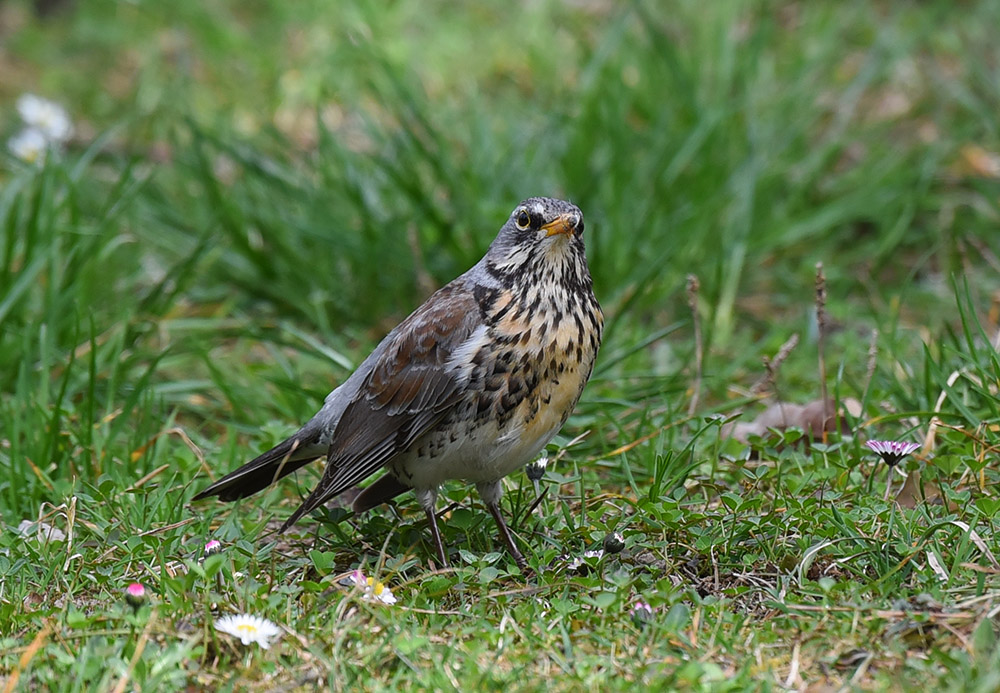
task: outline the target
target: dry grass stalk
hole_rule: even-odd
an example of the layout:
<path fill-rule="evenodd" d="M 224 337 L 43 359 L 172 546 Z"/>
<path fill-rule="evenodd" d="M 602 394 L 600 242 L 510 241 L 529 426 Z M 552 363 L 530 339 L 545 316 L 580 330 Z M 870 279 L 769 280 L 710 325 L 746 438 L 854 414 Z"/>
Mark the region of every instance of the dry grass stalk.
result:
<path fill-rule="evenodd" d="M 824 404 L 824 418 L 828 418 L 830 413 L 825 407 L 828 400 L 825 355 L 825 340 L 828 324 L 826 308 L 827 294 L 825 277 L 822 262 L 816 263 L 815 294 L 816 315 L 818 330 L 817 344 L 820 387 L 820 397 Z"/>
<path fill-rule="evenodd" d="M 692 396 L 689 406 L 688 415 L 692 416 L 699 402 L 702 378 L 703 360 L 703 346 L 698 307 L 698 301 L 700 284 L 696 275 L 690 274 L 687 278 L 687 297 L 688 305 L 692 315 L 695 344 L 695 368 L 694 381 L 692 385 Z"/>
<path fill-rule="evenodd" d="M 762 360 L 766 373 L 750 389 L 750 395 L 759 395 L 775 388 L 777 373 L 783 363 L 797 345 L 799 341 L 799 335 L 795 332 L 779 349 L 773 359 L 765 356 Z"/>

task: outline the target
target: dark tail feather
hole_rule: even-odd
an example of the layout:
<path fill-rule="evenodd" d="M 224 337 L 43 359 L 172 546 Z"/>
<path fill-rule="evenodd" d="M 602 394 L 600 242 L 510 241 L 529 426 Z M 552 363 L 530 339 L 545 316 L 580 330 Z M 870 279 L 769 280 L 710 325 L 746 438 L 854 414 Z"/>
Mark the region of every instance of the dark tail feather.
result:
<path fill-rule="evenodd" d="M 234 501 L 254 494 L 321 456 L 323 451 L 317 449 L 315 440 L 310 440 L 311 436 L 300 433 L 288 439 L 217 481 L 196 495 L 192 500 L 198 500 L 217 495 L 222 501 Z"/>
<path fill-rule="evenodd" d="M 385 474 L 370 486 L 361 491 L 352 504 L 352 509 L 359 513 L 365 511 L 390 500 L 411 488 L 399 481 L 390 474 Z M 321 505 L 332 496 L 321 482 L 306 499 L 281 526 L 278 532 L 284 532 L 303 516 Z"/>
<path fill-rule="evenodd" d="M 366 511 L 390 500 L 412 488 L 396 479 L 391 473 L 387 473 L 363 490 L 355 499 L 352 505 L 353 512 L 360 513 Z"/>
<path fill-rule="evenodd" d="M 289 529 L 297 520 L 323 503 L 326 497 L 324 483 L 327 479 L 325 474 L 318 484 L 303 502 L 281 526 L 277 532 L 283 533 Z"/>

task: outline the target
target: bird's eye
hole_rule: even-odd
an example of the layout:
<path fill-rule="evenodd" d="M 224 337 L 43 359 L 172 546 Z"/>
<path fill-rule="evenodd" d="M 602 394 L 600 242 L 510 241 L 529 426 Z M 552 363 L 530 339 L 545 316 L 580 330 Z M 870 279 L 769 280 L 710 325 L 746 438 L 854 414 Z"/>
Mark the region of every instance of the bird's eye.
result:
<path fill-rule="evenodd" d="M 518 229 L 522 230 L 526 230 L 530 225 L 530 218 L 528 214 L 525 210 L 520 210 L 515 220 L 517 225 Z"/>

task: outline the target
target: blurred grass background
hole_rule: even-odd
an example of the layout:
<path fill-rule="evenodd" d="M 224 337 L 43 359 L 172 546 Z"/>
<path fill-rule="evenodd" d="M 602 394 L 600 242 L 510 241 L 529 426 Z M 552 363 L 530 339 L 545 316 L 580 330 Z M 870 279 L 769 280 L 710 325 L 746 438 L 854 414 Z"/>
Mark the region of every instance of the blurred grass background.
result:
<path fill-rule="evenodd" d="M 824 262 L 834 329 L 830 371 L 835 392 L 865 400 L 863 419 L 931 411 L 950 371 L 968 367 L 979 379 L 951 421 L 975 431 L 996 424 L 997 355 L 988 345 L 998 326 L 1000 254 L 1000 4 L 993 2 L 601 2 L 243 2 L 69 2 L 40 17 L 31 2 L 5 0 L 0 3 L 0 130 L 5 139 L 18 131 L 15 99 L 31 91 L 67 106 L 77 130 L 67 149 L 37 168 L 5 154 L 0 167 L 0 516 L 10 526 L 74 495 L 102 505 L 89 529 L 108 542 L 189 517 L 182 505 L 209 467 L 217 475 L 292 430 L 393 325 L 435 289 L 477 261 L 517 201 L 536 193 L 571 198 L 586 213 L 589 262 L 610 323 L 597 375 L 560 442 L 591 429 L 571 457 L 592 459 L 681 419 L 690 402 L 694 344 L 684 288 L 689 273 L 700 279 L 698 311 L 705 331 L 705 381 L 699 416 L 732 410 L 762 373 L 760 362 L 796 331 L 805 339 L 781 371 L 782 396 L 803 401 L 818 395 L 812 310 L 815 262 Z M 588 486 L 646 493 L 666 454 L 688 454 L 691 431 L 669 429 L 650 452 L 602 462 L 586 472 Z M 879 373 L 867 380 L 868 340 L 878 328 Z M 163 559 L 188 538 L 179 536 L 154 551 Z M 12 603 L 0 605 L 0 616 L 15 617 Z"/>

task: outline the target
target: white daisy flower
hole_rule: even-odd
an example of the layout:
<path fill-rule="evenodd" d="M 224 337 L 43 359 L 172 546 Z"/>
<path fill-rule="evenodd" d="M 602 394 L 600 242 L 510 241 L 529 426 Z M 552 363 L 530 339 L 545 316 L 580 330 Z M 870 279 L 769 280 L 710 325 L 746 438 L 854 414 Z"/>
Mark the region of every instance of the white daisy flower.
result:
<path fill-rule="evenodd" d="M 256 643 L 265 649 L 269 648 L 272 640 L 279 636 L 281 632 L 277 625 L 265 619 L 247 614 L 225 616 L 216 620 L 214 625 L 216 630 L 239 638 L 244 645 Z"/>
<path fill-rule="evenodd" d="M 19 523 L 17 530 L 20 535 L 27 538 L 36 538 L 42 541 L 52 542 L 66 540 L 66 534 L 60 529 L 44 522 L 33 522 L 29 520 L 24 520 Z"/>
<path fill-rule="evenodd" d="M 371 601 L 377 601 L 389 605 L 395 604 L 398 600 L 384 583 L 375 581 L 373 577 L 366 577 L 360 570 L 356 570 L 351 573 L 350 579 L 356 587 L 362 590 L 364 599 Z"/>
<path fill-rule="evenodd" d="M 884 462 L 890 467 L 894 467 L 903 458 L 907 456 L 919 448 L 919 444 L 902 441 L 888 441 L 870 440 L 866 442 L 866 446 L 879 455 Z"/>
<path fill-rule="evenodd" d="M 380 582 L 374 582 L 370 576 L 367 580 L 370 588 L 370 598 L 388 605 L 396 604 L 397 600 L 389 588 Z"/>
<path fill-rule="evenodd" d="M 32 94 L 24 94 L 17 100 L 17 109 L 22 119 L 28 126 L 37 130 L 49 141 L 59 143 L 66 142 L 72 134 L 73 127 L 67 111 L 59 104 Z"/>
<path fill-rule="evenodd" d="M 49 145 L 48 140 L 40 130 L 33 128 L 26 128 L 8 140 L 8 148 L 15 157 L 30 164 L 43 163 Z"/>
<path fill-rule="evenodd" d="M 598 549 L 596 550 L 587 550 L 580 556 L 575 557 L 570 560 L 567 565 L 567 570 L 573 572 L 578 571 L 585 566 L 589 569 L 586 559 L 601 559 L 605 553 L 603 549 Z"/>
<path fill-rule="evenodd" d="M 889 474 L 886 485 L 884 497 L 885 500 L 889 500 L 892 483 L 892 471 L 903 458 L 916 451 L 920 446 L 915 443 L 903 441 L 873 440 L 866 441 L 866 446 L 876 453 L 886 463 L 889 468 Z"/>

